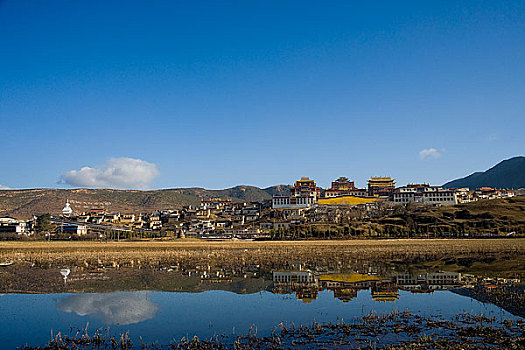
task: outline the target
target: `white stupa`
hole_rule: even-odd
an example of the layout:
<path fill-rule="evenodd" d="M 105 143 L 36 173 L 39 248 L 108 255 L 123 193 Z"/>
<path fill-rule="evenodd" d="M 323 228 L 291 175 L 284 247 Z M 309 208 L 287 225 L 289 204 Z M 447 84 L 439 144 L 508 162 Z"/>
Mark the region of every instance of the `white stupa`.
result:
<path fill-rule="evenodd" d="M 68 200 L 67 199 L 65 207 L 62 209 L 62 213 L 64 217 L 69 217 L 73 212 L 72 208 L 71 208 Z"/>

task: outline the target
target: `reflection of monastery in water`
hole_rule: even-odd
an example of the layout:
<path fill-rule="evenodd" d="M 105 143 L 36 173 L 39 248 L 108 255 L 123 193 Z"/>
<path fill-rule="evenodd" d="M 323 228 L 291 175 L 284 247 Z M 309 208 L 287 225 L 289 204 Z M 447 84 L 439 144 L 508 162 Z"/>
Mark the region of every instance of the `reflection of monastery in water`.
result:
<path fill-rule="evenodd" d="M 379 282 L 374 284 L 371 288 L 371 294 L 374 301 L 379 302 L 393 302 L 399 298 L 399 291 L 398 287 L 395 283 L 391 282 Z"/>
<path fill-rule="evenodd" d="M 398 291 L 396 287 L 392 288 L 390 279 L 383 279 L 377 276 L 364 274 L 356 274 L 338 274 L 320 275 L 319 280 L 323 289 L 333 290 L 334 294 L 334 297 L 344 302 L 348 302 L 357 297 L 358 291 L 371 289 L 372 297 L 375 301 L 394 301 L 398 299 Z"/>
<path fill-rule="evenodd" d="M 371 289 L 372 297 L 375 301 L 394 301 L 398 299 L 398 290 L 396 285 L 392 283 L 390 279 L 383 279 L 377 276 L 356 273 L 346 274 L 327 274 L 316 277 L 310 270 L 303 271 L 273 271 L 273 292 L 279 294 L 290 294 L 295 293 L 298 299 L 308 303 L 317 298 L 318 292 L 326 289 L 334 292 L 334 297 L 344 302 L 348 302 L 357 297 L 358 291 Z"/>
<path fill-rule="evenodd" d="M 393 278 L 393 282 L 401 289 L 416 292 L 431 292 L 435 290 L 446 290 L 460 286 L 462 283 L 462 276 L 460 273 L 448 272 L 434 272 L 430 273 L 419 274 L 403 273 L 396 274 Z"/>
<path fill-rule="evenodd" d="M 316 280 L 313 274 L 310 270 L 303 271 L 273 271 L 273 279 L 274 283 L 281 283 L 285 284 L 298 283 L 316 283 Z"/>
<path fill-rule="evenodd" d="M 380 280 L 380 277 L 364 274 L 359 274 L 335 274 L 321 275 L 319 278 L 325 288 L 328 289 L 351 287 L 359 289 L 366 289 L 371 288 L 372 284 Z"/>
<path fill-rule="evenodd" d="M 309 270 L 285 270 L 273 272 L 273 292 L 280 294 L 290 294 L 295 293 L 298 299 L 307 302 L 317 299 L 318 292 L 324 290 L 333 291 L 334 297 L 344 302 L 348 302 L 356 298 L 359 290 L 370 290 L 372 299 L 377 302 L 392 302 L 399 299 L 399 289 L 417 293 L 432 292 L 436 290 L 446 290 L 459 287 L 465 283 L 464 279 L 461 274 L 450 272 L 436 272 L 420 274 L 399 273 L 387 278 L 374 275 L 354 273 L 327 274 L 316 276 Z"/>
<path fill-rule="evenodd" d="M 298 271 L 273 271 L 273 279 L 274 285 L 273 292 L 277 294 L 290 294 L 295 293 L 298 300 L 301 300 L 305 303 L 309 303 L 317 299 L 318 291 L 319 291 L 318 282 L 314 275 L 310 270 Z"/>

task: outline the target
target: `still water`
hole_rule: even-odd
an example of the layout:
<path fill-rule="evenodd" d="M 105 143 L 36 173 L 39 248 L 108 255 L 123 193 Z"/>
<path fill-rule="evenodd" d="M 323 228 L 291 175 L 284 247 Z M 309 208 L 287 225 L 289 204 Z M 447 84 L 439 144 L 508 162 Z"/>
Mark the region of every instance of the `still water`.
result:
<path fill-rule="evenodd" d="M 270 335 L 280 323 L 300 325 L 309 325 L 313 322 L 337 322 L 343 319 L 349 323 L 353 318 L 366 315 L 373 311 L 379 314 L 408 310 L 420 315 L 440 315 L 447 320 L 457 313 L 468 312 L 503 319 L 508 318 L 513 319 L 522 318 L 515 312 L 511 313 L 490 302 L 482 302 L 442 285 L 437 286 L 438 290 L 409 290 L 415 286 L 402 286 L 384 282 L 381 288 L 377 286 L 380 281 L 365 275 L 334 275 L 331 279 L 290 282 L 275 274 L 269 288 L 244 294 L 214 289 L 220 287 L 220 283 L 201 282 L 210 289 L 202 292 L 119 291 L 104 293 L 3 294 L 0 298 L 0 336 L 3 348 L 14 348 L 27 344 L 32 346 L 43 345 L 51 339 L 51 333 L 68 333 L 71 328 L 88 328 L 91 332 L 98 328 L 109 328 L 111 334 L 119 334 L 129 331 L 131 339 L 137 344 L 139 336 L 147 343 L 169 344 L 173 339 L 179 340 L 183 337 L 193 337 L 208 338 L 214 335 L 229 335 L 247 334 L 251 326 L 261 336 Z"/>

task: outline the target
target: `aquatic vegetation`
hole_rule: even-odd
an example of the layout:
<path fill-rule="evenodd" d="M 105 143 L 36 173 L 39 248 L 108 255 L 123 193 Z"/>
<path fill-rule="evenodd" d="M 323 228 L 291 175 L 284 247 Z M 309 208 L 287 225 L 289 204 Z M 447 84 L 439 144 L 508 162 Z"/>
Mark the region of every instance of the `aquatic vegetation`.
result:
<path fill-rule="evenodd" d="M 423 317 L 406 311 L 402 312 L 394 311 L 388 314 L 379 315 L 374 313 L 346 322 L 342 320 L 336 323 L 304 325 L 297 326 L 280 324 L 270 336 L 258 337 L 255 326 L 251 328 L 246 335 L 239 335 L 235 337 L 221 336 L 214 336 L 208 339 L 185 338 L 166 344 L 140 344 L 141 349 L 199 350 L 232 349 L 313 349 L 318 348 L 371 349 L 491 349 L 495 348 L 520 349 L 525 348 L 525 324 L 521 321 L 512 322 L 501 321 L 478 314 L 458 314 L 452 321 L 443 319 L 438 316 Z M 58 334 L 44 347 L 24 347 L 23 350 L 40 349 L 58 350 L 63 349 L 129 349 L 133 347 L 128 332 L 119 336 L 111 337 L 106 333 L 97 330 L 92 336 L 88 336 L 87 329 L 66 336 Z"/>

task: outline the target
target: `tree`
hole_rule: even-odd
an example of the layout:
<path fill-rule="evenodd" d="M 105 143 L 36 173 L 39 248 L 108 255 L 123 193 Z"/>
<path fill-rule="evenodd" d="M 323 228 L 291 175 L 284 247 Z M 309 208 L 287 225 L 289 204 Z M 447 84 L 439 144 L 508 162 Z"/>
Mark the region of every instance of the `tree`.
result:
<path fill-rule="evenodd" d="M 37 217 L 35 228 L 36 232 L 39 233 L 48 232 L 51 228 L 51 215 L 48 213 L 41 215 Z"/>

